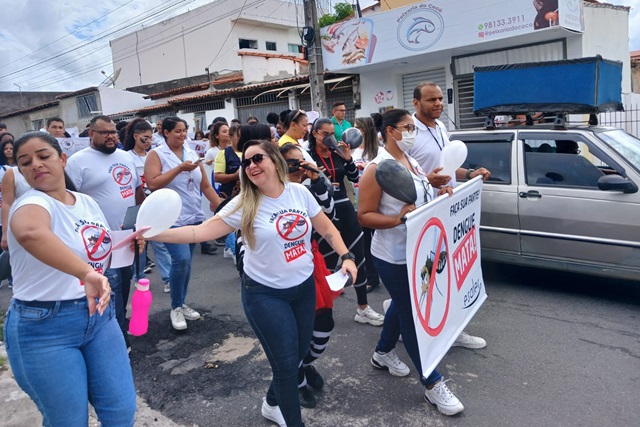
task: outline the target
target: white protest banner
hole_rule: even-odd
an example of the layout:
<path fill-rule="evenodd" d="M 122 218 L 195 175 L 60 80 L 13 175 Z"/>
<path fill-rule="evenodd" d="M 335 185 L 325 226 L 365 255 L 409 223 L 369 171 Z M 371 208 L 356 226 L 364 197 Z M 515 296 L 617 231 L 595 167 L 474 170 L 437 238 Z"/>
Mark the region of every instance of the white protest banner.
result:
<path fill-rule="evenodd" d="M 72 138 L 56 138 L 61 146 L 63 152 L 69 157 L 78 151 L 82 150 L 90 145 L 90 137 L 74 137 Z"/>
<path fill-rule="evenodd" d="M 456 338 L 478 310 L 487 297 L 480 262 L 480 222 L 482 177 L 477 177 L 472 180 L 455 188 L 453 196 L 444 195 L 407 215 L 407 238 L 406 257 L 414 318 L 423 374 L 427 378 L 447 352 Z"/>

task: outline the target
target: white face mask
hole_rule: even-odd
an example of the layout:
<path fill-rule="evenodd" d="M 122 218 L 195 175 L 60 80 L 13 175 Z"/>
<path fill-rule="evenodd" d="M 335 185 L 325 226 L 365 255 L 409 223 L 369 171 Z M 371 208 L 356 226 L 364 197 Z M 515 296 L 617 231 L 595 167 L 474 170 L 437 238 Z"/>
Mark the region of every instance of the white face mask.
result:
<path fill-rule="evenodd" d="M 403 131 L 401 132 L 402 136 L 402 139 L 398 141 L 397 139 L 396 142 L 399 148 L 404 152 L 406 152 L 412 148 L 415 144 L 416 132 L 411 133 L 407 131 Z"/>

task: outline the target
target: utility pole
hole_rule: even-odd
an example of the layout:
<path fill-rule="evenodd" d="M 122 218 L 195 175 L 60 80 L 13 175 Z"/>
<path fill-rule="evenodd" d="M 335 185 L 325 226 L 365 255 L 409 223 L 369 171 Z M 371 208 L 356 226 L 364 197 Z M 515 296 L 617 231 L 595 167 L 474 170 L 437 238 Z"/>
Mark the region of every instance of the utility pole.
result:
<path fill-rule="evenodd" d="M 304 0 L 305 30 L 305 34 L 303 37 L 306 43 L 306 48 L 308 53 L 311 102 L 313 110 L 317 111 L 321 117 L 328 117 L 328 112 L 326 108 L 326 97 L 324 79 L 324 70 L 320 40 L 320 35 L 318 25 L 317 8 L 315 0 Z M 309 33 L 310 28 L 313 37 L 306 37 Z"/>

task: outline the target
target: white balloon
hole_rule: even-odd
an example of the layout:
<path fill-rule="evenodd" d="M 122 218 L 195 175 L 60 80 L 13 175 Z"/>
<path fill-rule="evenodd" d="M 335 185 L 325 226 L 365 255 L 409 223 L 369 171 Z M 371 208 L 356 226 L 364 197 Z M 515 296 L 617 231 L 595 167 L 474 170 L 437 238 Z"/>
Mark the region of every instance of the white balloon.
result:
<path fill-rule="evenodd" d="M 139 229 L 143 227 L 152 227 L 142 235 L 147 238 L 152 237 L 168 229 L 174 225 L 180 214 L 182 207 L 182 201 L 178 193 L 170 189 L 164 188 L 155 191 L 148 197 L 143 202 L 138 212 L 136 220 L 136 227 Z"/>
<path fill-rule="evenodd" d="M 442 151 L 441 156 L 442 163 L 441 164 L 443 168 L 439 173 L 441 175 L 446 175 L 455 176 L 455 171 L 462 166 L 467 156 L 467 147 L 461 140 L 453 140 L 446 145 Z"/>

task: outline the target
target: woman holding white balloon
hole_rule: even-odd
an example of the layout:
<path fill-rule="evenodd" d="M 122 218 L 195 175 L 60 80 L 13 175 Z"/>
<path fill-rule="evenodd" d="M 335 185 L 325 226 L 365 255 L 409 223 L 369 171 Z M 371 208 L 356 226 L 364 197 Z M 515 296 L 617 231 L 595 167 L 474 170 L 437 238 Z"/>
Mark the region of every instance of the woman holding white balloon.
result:
<path fill-rule="evenodd" d="M 418 163 L 405 153 L 415 144 L 416 129 L 409 111 L 398 109 L 392 109 L 383 114 L 382 134 L 385 142 L 385 151 L 369 163 L 361 179 L 358 218 L 362 225 L 376 230 L 372 242 L 371 251 L 376 268 L 392 299 L 386 314 L 380 338 L 370 362 L 375 368 L 387 370 L 393 376 L 407 376 L 410 372 L 410 368 L 398 358 L 395 352 L 395 346 L 401 333 L 406 350 L 420 375 L 422 370 L 413 316 L 406 257 L 406 237 L 405 215 L 433 199 L 433 190 Z M 418 197 L 414 204 L 406 204 L 384 192 L 376 179 L 377 165 L 385 159 L 391 159 L 400 163 L 410 175 Z M 428 377 L 419 376 L 425 388 L 424 399 L 437 406 L 439 411 L 446 415 L 453 415 L 462 411 L 464 407 L 448 388 L 437 371 L 433 371 Z M 452 187 L 446 186 L 437 191 L 437 195 L 452 194 Z M 391 182 L 391 187 L 398 187 Z"/>

